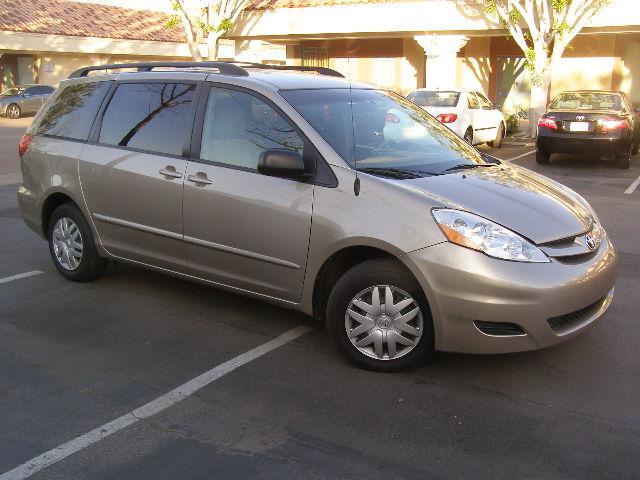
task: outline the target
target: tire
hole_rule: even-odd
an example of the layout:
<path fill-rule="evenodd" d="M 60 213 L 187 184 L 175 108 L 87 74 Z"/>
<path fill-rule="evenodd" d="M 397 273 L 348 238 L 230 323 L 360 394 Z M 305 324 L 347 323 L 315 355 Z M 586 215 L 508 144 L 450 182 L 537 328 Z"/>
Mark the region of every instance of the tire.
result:
<path fill-rule="evenodd" d="M 6 116 L 12 119 L 17 119 L 21 117 L 22 113 L 20 106 L 16 104 L 10 104 L 6 110 Z"/>
<path fill-rule="evenodd" d="M 632 152 L 634 147 L 632 146 L 629 151 L 629 152 L 621 154 L 616 156 L 618 167 L 622 169 L 628 169 L 630 168 Z"/>
<path fill-rule="evenodd" d="M 473 146 L 473 131 L 471 127 L 469 127 L 465 132 L 463 138 L 466 143 Z"/>
<path fill-rule="evenodd" d="M 47 235 L 50 251 L 54 264 L 61 275 L 70 281 L 83 282 L 94 280 L 102 275 L 107 265 L 107 260 L 99 256 L 96 249 L 92 232 L 86 220 L 78 208 L 73 203 L 66 203 L 55 209 L 50 218 Z"/>
<path fill-rule="evenodd" d="M 542 151 L 538 149 L 536 152 L 536 162 L 539 164 L 548 164 L 550 160 L 551 153 L 549 153 Z"/>
<path fill-rule="evenodd" d="M 640 139 L 633 144 L 633 145 L 631 153 L 633 155 L 637 155 L 640 148 Z"/>
<path fill-rule="evenodd" d="M 500 123 L 496 136 L 495 140 L 491 142 L 487 142 L 487 143 L 490 147 L 498 149 L 501 148 L 502 142 L 504 138 L 505 134 L 505 130 L 504 125 L 503 123 Z"/>
<path fill-rule="evenodd" d="M 329 334 L 337 348 L 353 363 L 362 368 L 385 372 L 393 372 L 414 368 L 424 363 L 434 351 L 434 338 L 432 318 L 424 293 L 416 279 L 395 260 L 389 259 L 373 259 L 359 264 L 347 271 L 337 282 L 328 299 L 326 321 Z M 401 310 L 392 309 L 388 310 L 384 302 L 389 289 L 394 306 Z M 380 301 L 379 314 L 374 314 L 375 308 L 374 296 L 377 290 Z M 404 322 L 397 322 L 402 317 L 406 317 Z M 348 328 L 352 335 L 352 340 L 348 333 Z M 406 306 L 400 307 L 401 302 Z M 367 310 L 359 307 L 364 306 Z"/>

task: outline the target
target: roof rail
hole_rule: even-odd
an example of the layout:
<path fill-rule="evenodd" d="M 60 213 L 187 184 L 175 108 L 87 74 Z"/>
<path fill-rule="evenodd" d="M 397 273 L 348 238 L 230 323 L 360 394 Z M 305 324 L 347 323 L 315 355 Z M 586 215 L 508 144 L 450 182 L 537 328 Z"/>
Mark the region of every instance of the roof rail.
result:
<path fill-rule="evenodd" d="M 309 72 L 313 72 L 324 75 L 344 78 L 344 75 L 335 70 L 326 67 L 306 66 L 280 65 L 265 64 L 237 61 L 229 61 L 228 63 L 233 65 L 242 66 L 259 69 L 282 70 L 296 71 Z"/>
<path fill-rule="evenodd" d="M 242 67 L 261 69 L 313 72 L 324 75 L 345 78 L 342 74 L 334 70 L 325 67 L 305 66 L 275 65 L 263 64 L 247 62 L 232 61 L 228 62 L 220 61 L 186 62 L 149 62 L 118 64 L 109 64 L 89 66 L 81 68 L 71 73 L 69 79 L 75 78 L 86 77 L 91 71 L 115 70 L 136 68 L 140 72 L 148 72 L 158 67 L 181 68 L 216 68 L 220 73 L 235 76 L 249 76 L 247 70 Z"/>
<path fill-rule="evenodd" d="M 78 78 L 88 76 L 89 72 L 105 70 L 114 70 L 136 68 L 140 72 L 147 72 L 151 71 L 155 68 L 161 67 L 180 68 L 214 68 L 219 69 L 220 73 L 237 76 L 248 76 L 248 72 L 242 68 L 229 62 L 212 61 L 198 62 L 170 62 L 148 62 L 136 63 L 96 65 L 81 68 L 71 73 L 69 78 Z"/>

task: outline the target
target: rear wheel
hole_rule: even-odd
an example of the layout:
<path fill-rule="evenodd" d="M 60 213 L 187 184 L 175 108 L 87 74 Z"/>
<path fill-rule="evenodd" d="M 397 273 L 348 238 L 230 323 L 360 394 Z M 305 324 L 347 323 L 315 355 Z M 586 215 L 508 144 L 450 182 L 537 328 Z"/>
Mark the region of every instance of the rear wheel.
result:
<path fill-rule="evenodd" d="M 536 162 L 539 164 L 547 164 L 549 163 L 551 154 L 546 152 L 539 149 L 536 152 Z"/>
<path fill-rule="evenodd" d="M 98 255 L 93 236 L 89 226 L 79 209 L 71 203 L 66 203 L 55 209 L 50 218 L 48 233 L 49 245 L 54 264 L 61 275 L 70 281 L 84 282 L 93 280 L 101 276 L 107 266 L 107 260 Z"/>
<path fill-rule="evenodd" d="M 631 146 L 628 152 L 624 153 L 621 154 L 616 157 L 617 159 L 618 164 L 619 168 L 625 169 L 629 169 L 630 168 L 631 158 L 634 147 L 632 146 Z"/>
<path fill-rule="evenodd" d="M 487 142 L 488 145 L 493 148 L 501 148 L 501 145 L 505 135 L 505 131 L 504 126 L 502 123 L 500 123 L 496 136 L 495 140 L 491 142 Z"/>
<path fill-rule="evenodd" d="M 327 329 L 337 347 L 353 363 L 363 368 L 387 372 L 403 370 L 418 366 L 426 361 L 433 351 L 434 345 L 433 326 L 429 308 L 422 289 L 414 277 L 393 259 L 373 259 L 357 265 L 345 273 L 336 284 L 330 295 L 327 306 Z"/>
<path fill-rule="evenodd" d="M 9 118 L 16 119 L 20 117 L 22 112 L 20 106 L 16 104 L 12 104 L 8 106 L 6 110 L 6 114 Z"/>
<path fill-rule="evenodd" d="M 469 127 L 466 131 L 463 137 L 463 138 L 469 145 L 473 145 L 473 131 L 471 127 Z"/>
<path fill-rule="evenodd" d="M 637 155 L 640 148 L 640 139 L 638 139 L 633 145 L 633 147 L 631 153 L 633 155 Z"/>

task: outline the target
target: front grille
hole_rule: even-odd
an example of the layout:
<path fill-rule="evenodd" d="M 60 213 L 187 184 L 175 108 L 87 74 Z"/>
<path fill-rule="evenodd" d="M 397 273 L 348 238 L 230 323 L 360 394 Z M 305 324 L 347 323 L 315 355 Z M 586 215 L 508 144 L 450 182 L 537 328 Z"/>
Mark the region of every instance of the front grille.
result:
<path fill-rule="evenodd" d="M 558 256 L 552 257 L 557 261 L 563 264 L 570 265 L 580 264 L 590 260 L 598 253 L 594 251 L 590 252 L 579 254 L 567 256 Z"/>
<path fill-rule="evenodd" d="M 570 236 L 572 237 L 568 237 L 543 243 L 539 245 L 542 246 L 549 246 L 556 247 L 567 246 L 572 244 L 575 242 L 576 236 Z"/>
<path fill-rule="evenodd" d="M 570 313 L 550 318 L 547 321 L 552 330 L 557 331 L 586 318 L 596 311 L 602 304 L 606 297 L 604 297 L 599 300 L 583 308 Z"/>
<path fill-rule="evenodd" d="M 526 332 L 518 325 L 514 323 L 484 321 L 473 321 L 477 329 L 488 335 L 499 336 L 503 336 L 526 335 Z"/>

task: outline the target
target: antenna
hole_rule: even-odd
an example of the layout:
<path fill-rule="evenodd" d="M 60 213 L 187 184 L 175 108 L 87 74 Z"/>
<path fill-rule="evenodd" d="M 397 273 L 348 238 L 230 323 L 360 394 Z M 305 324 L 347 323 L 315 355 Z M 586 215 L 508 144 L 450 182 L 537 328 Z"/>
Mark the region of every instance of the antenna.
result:
<path fill-rule="evenodd" d="M 355 169 L 354 192 L 355 196 L 359 196 L 360 192 L 360 181 L 358 173 L 356 152 L 355 139 L 355 124 L 353 108 L 353 101 L 352 88 L 351 77 L 350 56 L 347 57 L 348 69 L 349 95 L 349 101 L 351 117 L 352 135 L 352 142 L 354 165 Z"/>

